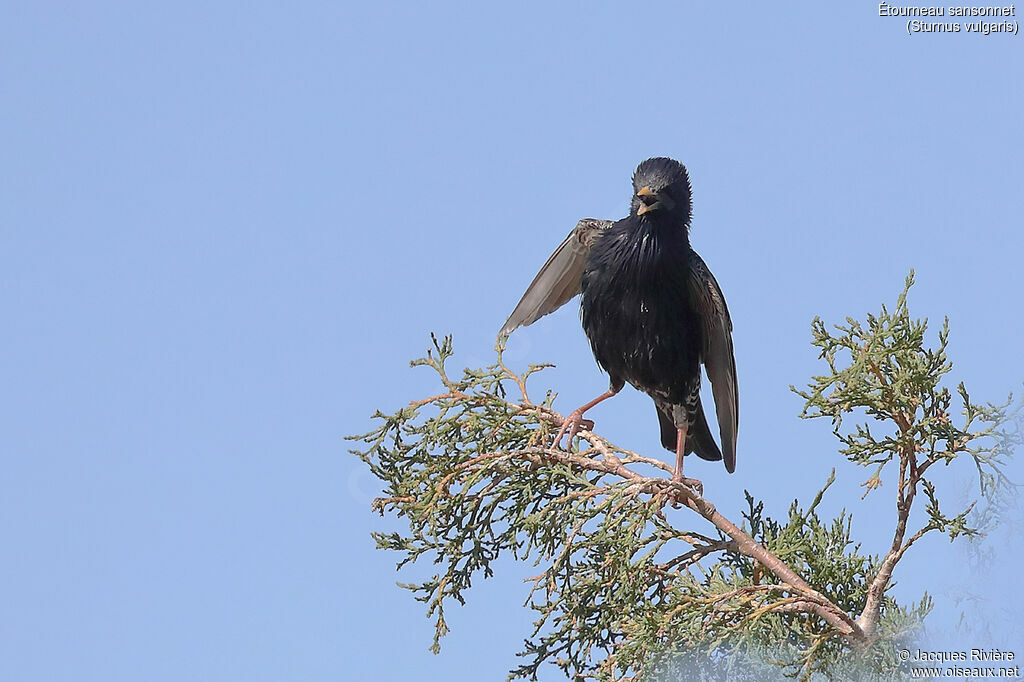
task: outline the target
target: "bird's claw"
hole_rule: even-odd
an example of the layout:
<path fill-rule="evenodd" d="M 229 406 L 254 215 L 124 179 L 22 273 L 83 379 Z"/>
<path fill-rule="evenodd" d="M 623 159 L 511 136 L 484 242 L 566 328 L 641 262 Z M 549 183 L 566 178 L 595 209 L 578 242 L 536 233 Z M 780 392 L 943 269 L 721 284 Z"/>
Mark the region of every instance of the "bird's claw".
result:
<path fill-rule="evenodd" d="M 573 440 L 581 429 L 591 430 L 595 423 L 591 420 L 583 419 L 583 412 L 579 410 L 575 410 L 567 416 L 556 435 L 553 443 L 555 448 L 560 448 L 561 439 L 568 431 L 568 439 L 566 445 L 566 449 L 571 448 Z"/>
<path fill-rule="evenodd" d="M 684 477 L 677 471 L 673 477 L 673 482 L 681 484 L 696 491 L 698 495 L 703 496 L 703 485 L 701 481 L 697 479 Z M 683 501 L 685 493 L 677 490 L 673 495 L 674 507 Z"/>

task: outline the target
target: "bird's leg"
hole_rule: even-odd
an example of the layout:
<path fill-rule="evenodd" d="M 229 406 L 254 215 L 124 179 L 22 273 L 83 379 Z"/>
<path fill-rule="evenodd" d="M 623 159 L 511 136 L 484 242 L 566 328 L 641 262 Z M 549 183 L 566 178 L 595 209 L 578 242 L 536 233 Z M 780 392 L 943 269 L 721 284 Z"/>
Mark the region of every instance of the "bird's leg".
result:
<path fill-rule="evenodd" d="M 567 448 L 571 447 L 572 441 L 582 426 L 589 429 L 593 428 L 593 421 L 583 419 L 583 414 L 588 410 L 603 401 L 617 394 L 617 389 L 612 388 L 607 391 L 593 400 L 581 406 L 569 414 L 563 422 L 554 440 L 554 447 L 560 447 L 560 443 L 563 435 L 568 431 L 569 435 L 568 439 Z"/>
<path fill-rule="evenodd" d="M 673 476 L 673 481 L 683 484 L 696 490 L 699 494 L 703 495 L 703 486 L 700 480 L 683 477 L 683 470 L 685 451 L 685 446 L 688 428 L 684 420 L 683 426 L 677 428 L 676 464 Z"/>

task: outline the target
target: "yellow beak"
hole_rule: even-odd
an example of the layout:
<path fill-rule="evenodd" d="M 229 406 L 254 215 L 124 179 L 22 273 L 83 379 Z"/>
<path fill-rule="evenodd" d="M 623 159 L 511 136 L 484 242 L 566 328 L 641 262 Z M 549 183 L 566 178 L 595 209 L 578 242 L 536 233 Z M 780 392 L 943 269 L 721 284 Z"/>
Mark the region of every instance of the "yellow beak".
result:
<path fill-rule="evenodd" d="M 657 208 L 660 207 L 660 203 L 656 201 L 654 203 L 650 204 L 641 203 L 637 211 L 637 215 L 643 215 L 648 212 Z M 635 192 L 638 197 L 652 197 L 657 195 L 648 185 Z"/>

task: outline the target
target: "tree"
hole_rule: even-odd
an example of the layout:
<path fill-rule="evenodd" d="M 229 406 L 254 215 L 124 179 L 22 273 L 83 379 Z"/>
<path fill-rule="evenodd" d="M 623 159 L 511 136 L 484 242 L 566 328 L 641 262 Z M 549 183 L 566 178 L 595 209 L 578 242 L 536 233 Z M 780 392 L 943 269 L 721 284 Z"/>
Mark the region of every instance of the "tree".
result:
<path fill-rule="evenodd" d="M 831 521 L 820 518 L 816 509 L 835 479 L 835 471 L 805 506 L 795 500 L 784 518 L 772 519 L 749 491 L 741 523 L 730 522 L 698 491 L 672 481 L 669 464 L 625 449 L 586 429 L 571 452 L 550 444 L 564 417 L 554 409 L 552 391 L 539 401 L 531 397 L 526 383 L 546 365 L 532 365 L 520 376 L 505 365 L 499 340 L 496 365 L 448 376 L 453 341 L 433 338 L 433 350 L 412 365 L 434 369 L 444 388 L 439 394 L 413 401 L 394 414 L 375 413 L 377 428 L 357 438 L 365 445 L 356 453 L 384 485 L 384 495 L 373 503 L 376 511 L 407 519 L 408 532 L 374 533 L 378 547 L 401 553 L 398 569 L 426 555 L 441 567 L 437 576 L 407 586 L 435 621 L 434 652 L 447 631 L 445 609 L 453 600 L 463 604 L 473 577 L 492 575 L 491 563 L 503 553 L 541 565 L 526 600 L 539 617 L 510 678 L 535 678 L 543 663 L 554 663 L 573 679 L 762 679 L 767 669 L 793 677 L 903 679 L 895 654 L 932 608 L 927 593 L 916 603 L 901 606 L 887 592 L 900 559 L 928 532 L 971 538 L 998 521 L 998 499 L 1011 486 L 1003 472 L 1006 459 L 1020 441 L 1021 404 L 975 404 L 962 382 L 955 389 L 959 415 L 954 415 L 954 394 L 942 381 L 953 367 L 946 355 L 948 320 L 943 323 L 934 348 L 926 347 L 927 320 L 912 319 L 906 306 L 913 272 L 893 309 L 830 329 L 818 318 L 812 323 L 813 341 L 828 369 L 797 393 L 805 402 L 801 418 L 831 418 L 840 456 L 869 471 L 864 496 L 874 493 L 888 480 L 896 498 L 890 549 L 882 556 L 864 555 L 852 537 L 852 517 L 845 511 Z M 974 503 L 951 512 L 941 507 L 932 467 L 973 464 L 984 513 Z M 700 529 L 683 528 L 678 514 L 666 512 L 680 505 L 697 514 L 684 517 Z"/>

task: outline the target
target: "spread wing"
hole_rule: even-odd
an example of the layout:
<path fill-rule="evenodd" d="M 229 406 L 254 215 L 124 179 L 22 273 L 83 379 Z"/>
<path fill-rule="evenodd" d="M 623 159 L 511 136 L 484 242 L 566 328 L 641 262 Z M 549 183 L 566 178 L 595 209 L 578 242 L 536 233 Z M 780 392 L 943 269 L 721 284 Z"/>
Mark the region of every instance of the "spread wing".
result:
<path fill-rule="evenodd" d="M 587 254 L 598 235 L 612 225 L 613 221 L 586 218 L 581 220 L 549 258 L 534 279 L 500 331 L 498 336 L 511 334 L 517 327 L 530 325 L 541 317 L 555 311 L 580 292 L 582 275 L 585 265 Z"/>
<path fill-rule="evenodd" d="M 703 328 L 703 340 L 702 357 L 712 388 L 719 425 L 723 458 L 727 469 L 731 474 L 735 468 L 736 448 L 738 428 L 738 388 L 732 338 L 732 324 L 724 297 L 716 280 L 700 256 L 691 250 L 690 255 L 690 292 L 700 316 Z"/>

